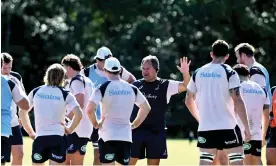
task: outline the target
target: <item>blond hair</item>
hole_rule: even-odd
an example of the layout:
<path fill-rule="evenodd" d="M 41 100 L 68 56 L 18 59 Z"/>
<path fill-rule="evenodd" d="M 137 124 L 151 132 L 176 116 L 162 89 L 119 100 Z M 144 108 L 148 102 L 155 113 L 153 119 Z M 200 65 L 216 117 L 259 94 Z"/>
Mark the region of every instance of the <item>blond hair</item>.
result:
<path fill-rule="evenodd" d="M 44 78 L 44 82 L 46 85 L 53 86 L 63 86 L 64 84 L 64 80 L 66 71 L 64 67 L 62 65 L 55 63 L 57 64 L 51 64 L 53 65 L 49 66 L 45 74 Z"/>

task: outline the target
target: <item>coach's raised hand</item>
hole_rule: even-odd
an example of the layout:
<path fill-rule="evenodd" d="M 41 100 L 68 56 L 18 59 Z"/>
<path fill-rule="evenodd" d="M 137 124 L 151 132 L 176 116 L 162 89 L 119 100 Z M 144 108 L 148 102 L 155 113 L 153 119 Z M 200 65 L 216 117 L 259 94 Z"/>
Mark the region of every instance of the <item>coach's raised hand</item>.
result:
<path fill-rule="evenodd" d="M 178 93 L 179 93 L 183 92 L 187 90 L 187 86 L 190 80 L 189 68 L 191 63 L 191 60 L 189 60 L 189 62 L 187 57 L 182 57 L 184 58 L 180 58 L 180 66 L 177 66 L 178 70 L 182 73 L 183 77 L 183 82 L 179 83 L 178 89 Z"/>
<path fill-rule="evenodd" d="M 189 62 L 187 57 L 182 57 L 184 58 L 180 58 L 180 66 L 177 66 L 178 70 L 183 74 L 185 73 L 189 73 L 189 67 L 191 63 L 191 60 L 189 60 Z"/>

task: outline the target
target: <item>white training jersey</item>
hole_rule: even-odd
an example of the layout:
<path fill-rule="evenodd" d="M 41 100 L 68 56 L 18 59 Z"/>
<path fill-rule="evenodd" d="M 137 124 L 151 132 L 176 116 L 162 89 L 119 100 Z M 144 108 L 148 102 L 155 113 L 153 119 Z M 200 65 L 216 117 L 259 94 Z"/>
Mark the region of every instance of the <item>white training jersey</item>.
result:
<path fill-rule="evenodd" d="M 248 118 L 249 126 L 252 140 L 262 140 L 262 118 L 263 108 L 265 104 L 269 106 L 270 102 L 268 96 L 265 90 L 258 84 L 252 81 L 247 80 L 241 83 L 240 93 L 244 101 Z M 243 132 L 244 130 L 244 126 L 241 122 L 240 117 L 238 121 L 240 127 Z"/>
<path fill-rule="evenodd" d="M 24 98 L 28 99 L 27 98 L 27 97 L 24 91 L 13 81 L 12 82 L 14 83 L 14 87 L 12 89 L 11 93 L 12 97 L 12 101 L 10 102 L 15 103 L 16 103 L 20 101 Z M 3 136 L 9 138 L 10 136 L 10 134 L 5 134 L 1 132 L 1 136 Z M 7 77 L 7 79 L 8 81 L 8 77 L 6 76 L 3 77 Z M 17 106 L 16 104 L 15 106 Z"/>
<path fill-rule="evenodd" d="M 28 96 L 30 105 L 34 110 L 35 125 L 36 133 L 36 137 L 40 136 L 53 135 L 58 135 L 63 136 L 65 133 L 64 126 L 65 128 L 65 121 L 66 109 L 70 113 L 73 109 L 79 105 L 72 93 L 71 93 L 63 88 L 44 85 L 31 91 Z"/>
<path fill-rule="evenodd" d="M 13 100 L 11 104 L 12 117 L 11 126 L 14 127 L 19 125 L 19 122 L 17 114 L 17 106 L 15 102 Z M 18 87 L 19 88 L 24 92 L 25 90 L 23 85 L 22 80 L 19 80 L 18 77 L 19 75 L 20 79 L 21 77 L 18 73 L 14 72 L 10 72 L 12 73 L 7 76 L 7 77 L 13 81 Z M 18 75 L 17 78 L 16 75 Z"/>
<path fill-rule="evenodd" d="M 223 129 L 234 129 L 237 124 L 235 119 L 234 106 L 230 94 L 229 90 L 240 86 L 240 81 L 237 73 L 229 66 L 225 64 L 216 64 L 210 63 L 205 65 L 200 68 L 193 74 L 192 78 L 189 83 L 187 89 L 188 87 L 189 92 L 195 94 L 196 98 L 196 101 L 199 113 L 199 126 L 198 131 L 220 130 Z"/>
<path fill-rule="evenodd" d="M 91 97 L 90 101 L 96 104 L 100 103 L 101 109 L 101 115 L 105 118 L 104 122 L 102 126 L 99 130 L 99 138 L 101 138 L 105 141 L 114 140 L 132 142 L 132 133 L 130 120 L 131 112 L 132 114 L 134 104 L 139 105 L 147 101 L 138 88 L 122 80 L 115 80 L 113 81 L 109 81 L 103 84 L 98 88 L 96 88 Z"/>
<path fill-rule="evenodd" d="M 82 108 L 83 112 L 83 116 L 79 124 L 75 130 L 76 133 L 79 137 L 84 138 L 90 138 L 93 131 L 93 126 L 89 119 L 87 114 L 86 112 L 86 108 L 93 91 L 94 86 L 90 79 L 82 75 L 76 75 L 76 76 L 72 78 L 69 84 L 69 87 L 70 91 L 73 95 L 82 94 L 84 95 L 84 108 Z"/>

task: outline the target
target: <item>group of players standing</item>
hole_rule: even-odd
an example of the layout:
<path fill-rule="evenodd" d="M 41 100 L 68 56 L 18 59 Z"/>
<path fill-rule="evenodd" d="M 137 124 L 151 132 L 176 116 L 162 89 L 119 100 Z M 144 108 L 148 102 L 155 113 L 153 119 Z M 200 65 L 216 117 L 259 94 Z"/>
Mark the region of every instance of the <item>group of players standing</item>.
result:
<path fill-rule="evenodd" d="M 143 78 L 138 80 L 122 66 L 107 47 L 99 48 L 94 58 L 96 63 L 84 69 L 79 58 L 71 54 L 67 55 L 62 59 L 61 64 L 53 64 L 47 70 L 44 77 L 45 84 L 32 90 L 27 97 L 24 91 L 22 80 L 19 74 L 11 71 L 13 58 L 5 52 L 1 54 L 2 73 L 1 78 L 1 163 L 9 162 L 12 151 L 12 165 L 21 165 L 23 157 L 23 141 L 19 121 L 30 137 L 34 139 L 32 150 L 32 160 L 34 164 L 41 164 L 50 159 L 50 164 L 83 165 L 87 142 L 91 139 L 94 149 L 94 165 L 118 163 L 124 165 L 135 165 L 138 159 L 147 158 L 148 165 L 159 165 L 161 159 L 168 158 L 166 142 L 165 116 L 171 96 L 187 91 L 185 103 L 191 113 L 199 123 L 198 134 L 198 146 L 200 150 L 200 165 L 217 164 L 260 164 L 261 149 L 265 142 L 266 131 L 269 124 L 269 111 L 275 114 L 276 92 L 272 101 L 272 94 L 270 90 L 268 70 L 254 60 L 254 47 L 244 42 L 235 48 L 238 64 L 232 68 L 224 63 L 229 57 L 229 46 L 224 40 L 217 40 L 212 46 L 211 56 L 213 60 L 195 71 L 190 80 L 189 67 L 191 62 L 185 57 L 180 59 L 180 66 L 176 66 L 183 76 L 183 81 L 179 81 L 163 79 L 157 76 L 160 68 L 158 58 L 154 56 L 146 56 L 141 63 L 141 67 Z M 276 144 L 275 119 L 271 119 L 270 137 L 267 146 L 267 164 L 276 164 Z M 33 107 L 36 131 L 32 128 L 28 113 Z M 18 119 L 16 104 L 20 110 Z"/>

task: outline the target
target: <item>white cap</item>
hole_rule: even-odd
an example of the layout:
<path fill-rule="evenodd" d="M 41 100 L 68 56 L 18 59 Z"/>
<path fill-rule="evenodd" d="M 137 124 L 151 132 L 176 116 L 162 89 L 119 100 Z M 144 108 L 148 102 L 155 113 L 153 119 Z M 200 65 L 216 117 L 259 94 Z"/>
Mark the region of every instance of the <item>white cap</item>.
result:
<path fill-rule="evenodd" d="M 93 58 L 96 59 L 97 58 L 105 60 L 106 59 L 110 56 L 112 55 L 112 53 L 109 48 L 105 47 L 105 46 L 102 47 L 97 50 L 97 53 L 95 57 Z"/>
<path fill-rule="evenodd" d="M 121 70 L 121 66 L 119 61 L 118 59 L 114 57 L 111 57 L 105 60 L 104 68 L 108 71 L 113 72 L 117 72 Z"/>

